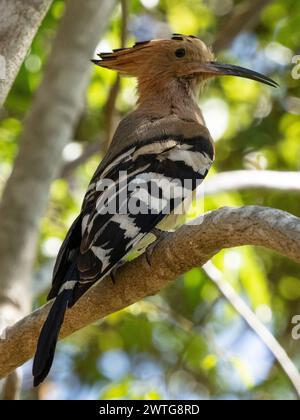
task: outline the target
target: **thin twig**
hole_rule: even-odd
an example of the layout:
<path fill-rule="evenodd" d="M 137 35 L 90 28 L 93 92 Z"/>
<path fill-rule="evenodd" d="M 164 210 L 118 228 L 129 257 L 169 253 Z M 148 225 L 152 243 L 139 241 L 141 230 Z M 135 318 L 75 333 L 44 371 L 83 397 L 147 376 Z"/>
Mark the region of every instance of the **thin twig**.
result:
<path fill-rule="evenodd" d="M 2 400 L 19 400 L 20 398 L 21 389 L 22 383 L 22 373 L 20 369 L 17 369 L 11 373 L 5 380 L 3 387 L 2 394 Z"/>
<path fill-rule="evenodd" d="M 69 178 L 75 170 L 94 155 L 103 151 L 105 152 L 108 148 L 110 144 L 115 126 L 115 107 L 117 98 L 120 88 L 120 77 L 118 73 L 116 80 L 112 86 L 108 95 L 107 101 L 104 109 L 105 133 L 101 135 L 100 141 L 93 143 L 88 143 L 83 152 L 78 158 L 65 164 L 62 168 L 59 174 L 60 178 Z M 127 40 L 128 26 L 128 4 L 127 0 L 121 0 L 122 16 L 122 24 L 120 38 L 120 47 L 124 48 Z"/>
<path fill-rule="evenodd" d="M 296 367 L 283 348 L 272 334 L 247 305 L 230 284 L 223 279 L 223 274 L 212 262 L 208 262 L 203 267 L 203 269 L 207 275 L 216 286 L 225 298 L 242 317 L 250 327 L 262 340 L 271 352 L 289 379 L 299 397 L 300 397 L 300 375 Z"/>
<path fill-rule="evenodd" d="M 259 20 L 261 12 L 265 6 L 266 6 L 273 0 L 251 0 L 243 3 L 239 6 L 234 8 L 234 10 L 231 15 L 224 20 L 224 24 L 220 28 L 219 32 L 216 37 L 215 41 L 213 45 L 213 51 L 217 53 L 229 47 L 232 42 L 237 35 L 241 32 L 254 26 Z"/>
<path fill-rule="evenodd" d="M 127 39 L 128 35 L 128 23 L 129 13 L 128 0 L 121 0 L 122 16 L 121 36 L 121 48 L 125 48 L 126 46 Z"/>
<path fill-rule="evenodd" d="M 121 80 L 119 73 L 118 73 L 115 81 L 110 90 L 105 108 L 104 109 L 105 131 L 105 141 L 104 148 L 105 152 L 109 148 L 112 138 L 115 127 L 115 123 L 116 115 L 115 108 L 116 102 L 120 88 Z M 127 0 L 121 0 L 122 17 L 122 21 L 120 39 L 120 48 L 124 48 L 126 45 L 128 29 L 128 4 Z"/>
<path fill-rule="evenodd" d="M 115 126 L 115 120 L 116 116 L 115 107 L 116 102 L 120 87 L 120 76 L 118 73 L 116 79 L 111 87 L 109 93 L 107 102 L 104 108 L 105 133 L 104 151 L 107 151 L 110 145 L 112 138 L 113 133 Z"/>
<path fill-rule="evenodd" d="M 160 304 L 151 300 L 151 298 L 143 300 L 165 315 L 167 315 L 168 322 L 172 325 L 174 325 L 184 331 L 188 334 L 192 334 L 199 335 L 200 332 L 209 343 L 214 352 L 223 363 L 230 364 L 230 367 L 234 366 L 228 353 L 224 348 L 219 346 L 215 341 L 212 332 L 202 326 L 206 323 L 206 319 L 210 316 L 215 306 L 223 297 L 219 295 L 206 310 L 205 316 L 201 316 L 201 319 L 197 319 L 197 323 L 195 323 L 181 314 L 178 314 L 177 308 L 171 308 L 165 300 Z M 190 371 L 189 367 L 184 364 L 184 356 L 191 342 L 187 341 L 180 353 L 177 365 L 173 366 L 172 372 L 183 368 L 187 370 L 198 379 L 199 372 Z M 203 381 L 204 377 L 201 377 L 200 380 Z"/>
<path fill-rule="evenodd" d="M 73 173 L 79 166 L 83 164 L 89 159 L 98 153 L 100 153 L 101 149 L 103 150 L 102 146 L 104 142 L 101 138 L 100 143 L 100 145 L 98 141 L 97 142 L 89 143 L 85 148 L 82 154 L 77 158 L 72 161 L 65 164 L 62 168 L 59 174 L 60 179 L 61 178 L 66 178 L 70 177 Z"/>

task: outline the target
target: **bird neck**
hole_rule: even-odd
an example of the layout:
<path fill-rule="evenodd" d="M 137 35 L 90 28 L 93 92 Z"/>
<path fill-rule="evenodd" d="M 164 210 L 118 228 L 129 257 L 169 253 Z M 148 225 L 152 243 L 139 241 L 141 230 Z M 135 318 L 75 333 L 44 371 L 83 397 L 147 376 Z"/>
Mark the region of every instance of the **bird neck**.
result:
<path fill-rule="evenodd" d="M 200 123 L 201 125 L 205 125 L 204 119 L 201 111 L 197 103 L 197 98 L 199 91 L 199 85 L 195 79 L 181 78 L 173 79 L 166 83 L 166 81 L 162 80 L 147 80 L 139 81 L 138 88 L 139 95 L 138 110 L 152 115 L 165 116 L 174 115 L 181 119 Z"/>

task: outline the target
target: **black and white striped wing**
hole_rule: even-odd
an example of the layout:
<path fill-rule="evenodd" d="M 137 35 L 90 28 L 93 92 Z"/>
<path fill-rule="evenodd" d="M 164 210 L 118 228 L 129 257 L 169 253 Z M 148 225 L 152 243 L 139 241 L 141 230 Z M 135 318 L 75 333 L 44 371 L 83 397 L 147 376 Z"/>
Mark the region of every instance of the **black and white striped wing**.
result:
<path fill-rule="evenodd" d="M 52 287 L 48 299 L 56 297 L 40 333 L 33 365 L 34 382 L 35 386 L 42 382 L 51 368 L 58 336 L 63 322 L 66 309 L 71 306 L 96 282 L 100 280 L 116 266 L 129 252 L 142 245 L 141 241 L 165 218 L 186 199 L 205 177 L 213 160 L 213 147 L 207 130 L 198 124 L 171 116 L 164 118 L 147 118 L 143 115 L 134 113 L 119 125 L 108 153 L 97 169 L 86 195 L 81 212 L 72 225 L 60 250 L 54 269 Z"/>
<path fill-rule="evenodd" d="M 135 146 L 122 151 L 102 172 L 94 177 L 87 192 L 82 211 L 82 239 L 77 264 L 80 275 L 80 280 L 74 290 L 74 301 L 78 299 L 91 285 L 102 278 L 140 242 L 166 215 L 170 213 L 199 185 L 206 175 L 211 165 L 213 157 L 213 150 L 209 139 L 205 137 L 185 139 L 181 135 L 176 138 L 166 136 L 162 139 L 144 141 Z"/>

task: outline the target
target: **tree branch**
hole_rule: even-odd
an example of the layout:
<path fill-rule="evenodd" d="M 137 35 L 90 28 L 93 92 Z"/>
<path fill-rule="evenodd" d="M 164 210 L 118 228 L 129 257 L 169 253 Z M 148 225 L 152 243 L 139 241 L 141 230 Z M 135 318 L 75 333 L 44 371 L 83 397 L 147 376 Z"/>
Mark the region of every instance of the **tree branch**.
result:
<path fill-rule="evenodd" d="M 80 156 L 72 161 L 65 164 L 60 171 L 59 177 L 64 178 L 68 178 L 77 168 L 79 166 L 85 162 L 94 155 L 102 151 L 106 151 L 109 147 L 116 124 L 116 112 L 115 107 L 117 98 L 120 88 L 120 75 L 118 74 L 116 79 L 109 92 L 107 100 L 104 109 L 105 132 L 101 134 L 100 143 L 98 140 L 91 143 L 88 143 Z M 128 0 L 120 0 L 122 12 L 122 24 L 120 38 L 121 39 L 120 48 L 124 48 L 126 44 L 128 28 Z"/>
<path fill-rule="evenodd" d="M 250 0 L 247 2 L 243 3 L 235 8 L 231 15 L 225 19 L 223 25 L 221 26 L 218 34 L 213 45 L 213 50 L 217 53 L 224 49 L 228 48 L 234 39 L 239 33 L 252 27 L 259 21 L 260 15 L 262 11 L 272 0 Z"/>
<path fill-rule="evenodd" d="M 59 177 L 62 178 L 69 178 L 78 167 L 83 164 L 89 159 L 100 152 L 100 151 L 104 149 L 104 141 L 101 137 L 100 141 L 90 143 L 86 145 L 81 155 L 77 158 L 71 161 L 64 164 L 59 173 Z"/>
<path fill-rule="evenodd" d="M 7 377 L 3 386 L 2 395 L 2 400 L 18 400 L 20 397 L 22 382 L 22 373 L 20 369 L 16 369 L 16 370 L 10 373 L 8 377 Z"/>
<path fill-rule="evenodd" d="M 90 73 L 90 58 L 99 39 L 99 34 L 106 29 L 107 22 L 115 1 L 107 0 L 87 0 L 83 5 L 81 0 L 69 0 L 57 34 L 45 72 L 44 78 L 37 92 L 31 109 L 26 121 L 21 139 L 19 152 L 14 164 L 13 170 L 5 188 L 0 206 L 0 262 L 1 282 L 0 299 L 10 300 L 19 310 L 26 305 L 25 312 L 30 304 L 26 302 L 26 290 L 30 289 L 28 285 L 31 274 L 40 219 L 47 205 L 50 185 L 60 166 L 62 151 L 65 145 L 72 136 L 73 129 L 84 103 L 84 97 Z"/>
<path fill-rule="evenodd" d="M 296 262 L 300 263 L 300 219 L 288 213 L 275 209 L 253 206 L 248 206 L 240 208 L 223 208 L 206 214 L 191 224 L 182 227 L 176 233 L 168 235 L 155 249 L 152 258 L 152 268 L 148 266 L 144 255 L 127 264 L 118 271 L 116 284 L 112 285 L 110 278 L 106 278 L 89 291 L 67 314 L 62 330 L 61 337 L 65 337 L 87 325 L 107 315 L 123 308 L 147 296 L 155 294 L 181 274 L 196 266 L 202 266 L 223 248 L 250 245 L 262 246 L 278 252 Z M 0 377 L 4 377 L 31 357 L 35 350 L 38 335 L 52 303 L 48 303 L 5 331 L 4 337 L 0 342 Z"/>
<path fill-rule="evenodd" d="M 296 367 L 284 349 L 268 329 L 248 306 L 229 283 L 224 280 L 222 272 L 210 262 L 208 262 L 203 267 L 204 271 L 226 299 L 249 326 L 260 338 L 271 352 L 289 379 L 298 397 L 300 397 L 300 374 Z"/>
<path fill-rule="evenodd" d="M 117 125 L 116 116 L 116 103 L 121 84 L 121 78 L 119 72 L 114 83 L 111 87 L 106 104 L 104 110 L 105 131 L 105 135 L 104 150 L 107 151 L 109 147 L 112 140 L 113 134 L 115 130 Z M 128 7 L 128 0 L 120 0 L 121 4 L 122 15 L 122 19 L 120 39 L 120 48 L 125 48 L 127 39 L 128 31 L 128 16 L 129 12 Z"/>
<path fill-rule="evenodd" d="M 224 172 L 214 175 L 206 180 L 203 186 L 205 194 L 210 195 L 231 191 L 255 189 L 263 189 L 276 190 L 288 192 L 300 192 L 300 172 L 270 171 L 272 170 L 240 170 L 238 171 L 232 171 Z"/>
<path fill-rule="evenodd" d="M 48 9 L 53 0 L 27 0 L 26 2 L 18 0 L 0 0 L 0 8 L 1 12 L 0 17 L 0 63 L 4 68 L 0 69 L 0 107 L 2 106 L 13 83 L 26 54 L 37 31 Z"/>
<path fill-rule="evenodd" d="M 34 99 L 32 107 L 25 123 L 18 154 L 10 177 L 6 185 L 0 205 L 0 273 L 0 329 L 14 323 L 28 312 L 31 305 L 29 293 L 40 219 L 47 205 L 50 186 L 60 167 L 62 151 L 66 143 L 71 139 L 75 124 L 85 102 L 85 93 L 90 74 L 90 59 L 99 39 L 100 34 L 104 32 L 115 3 L 111 0 L 87 0 L 83 3 L 79 0 L 68 0 L 65 14 L 61 21 L 45 71 L 44 77 Z M 25 8 L 25 15 L 33 13 L 32 6 L 42 2 L 29 1 L 31 7 L 27 10 L 24 2 L 18 1 L 20 7 Z M 15 45 L 11 44 L 11 54 L 15 54 Z M 30 20 L 25 23 L 30 26 Z"/>

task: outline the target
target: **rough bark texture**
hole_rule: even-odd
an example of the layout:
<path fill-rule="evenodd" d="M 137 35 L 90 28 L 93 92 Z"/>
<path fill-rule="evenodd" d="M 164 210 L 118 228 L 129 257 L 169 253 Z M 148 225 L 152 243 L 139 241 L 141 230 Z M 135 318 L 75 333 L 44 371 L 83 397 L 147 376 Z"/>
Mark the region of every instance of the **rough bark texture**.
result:
<path fill-rule="evenodd" d="M 12 173 L 7 183 L 0 206 L 0 276 L 0 328 L 27 312 L 31 304 L 28 297 L 29 285 L 35 253 L 39 222 L 47 204 L 50 185 L 60 167 L 62 150 L 72 135 L 74 126 L 85 102 L 85 93 L 90 73 L 90 59 L 102 33 L 106 29 L 109 18 L 115 4 L 114 0 L 69 0 L 66 5 L 66 12 L 61 22 L 45 72 L 43 80 L 35 96 L 32 107 L 25 123 L 19 150 Z M 24 2 L 17 2 L 24 6 Z"/>
<path fill-rule="evenodd" d="M 208 213 L 198 220 L 196 225 L 185 225 L 174 234 L 171 234 L 158 245 L 152 256 L 151 267 L 147 264 L 144 255 L 127 264 L 118 271 L 116 285 L 112 284 L 111 279 L 107 278 L 93 288 L 67 313 L 61 336 L 64 337 L 105 316 L 129 305 L 145 297 L 156 293 L 180 275 L 195 266 L 201 266 L 222 249 L 232 247 L 244 245 L 252 245 L 263 246 L 278 252 L 296 262 L 300 263 L 300 219 L 288 213 L 275 209 L 253 206 L 238 208 L 225 208 Z M 45 319 L 51 304 L 47 304 L 20 321 L 15 325 L 7 330 L 0 341 L 0 377 L 4 377 L 31 357 L 35 350 L 37 338 L 42 324 Z"/>
<path fill-rule="evenodd" d="M 0 0 L 0 56 L 3 56 L 1 61 L 5 69 L 2 69 L 1 75 L 6 77 L 0 77 L 0 107 L 2 106 L 12 85 L 34 37 L 48 9 L 53 0 Z"/>

